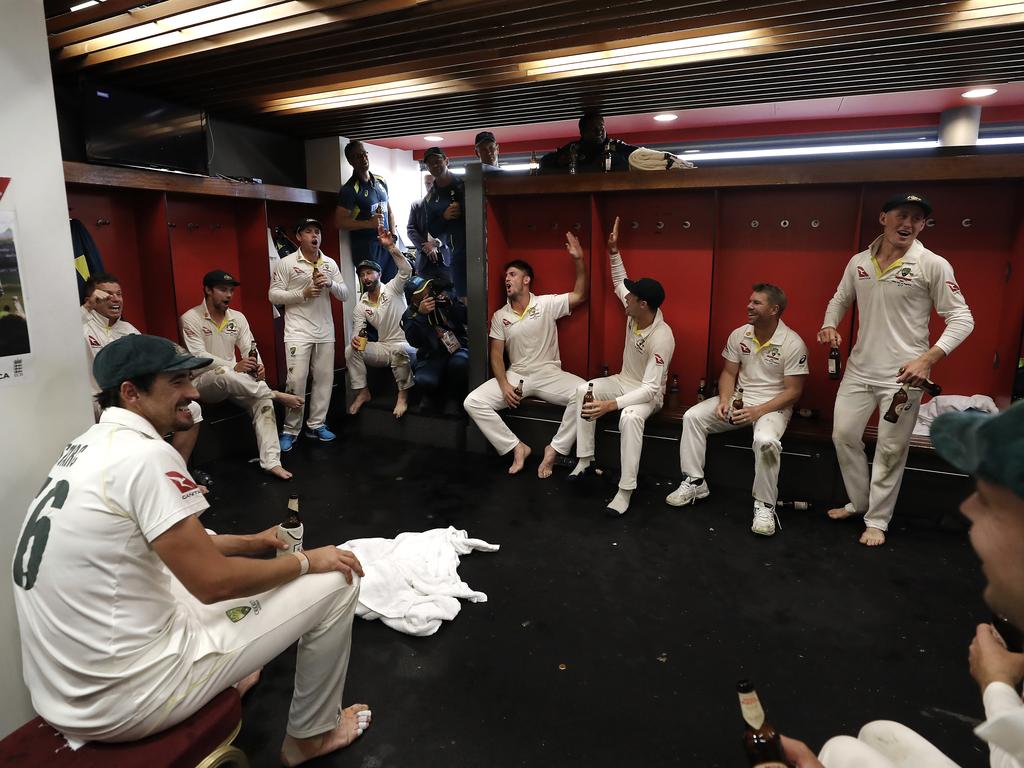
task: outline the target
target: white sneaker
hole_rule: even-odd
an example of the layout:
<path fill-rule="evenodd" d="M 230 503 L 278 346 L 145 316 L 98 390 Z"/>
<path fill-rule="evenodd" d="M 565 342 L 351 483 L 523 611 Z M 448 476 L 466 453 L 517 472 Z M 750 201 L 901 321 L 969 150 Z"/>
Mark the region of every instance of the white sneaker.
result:
<path fill-rule="evenodd" d="M 666 498 L 666 503 L 672 506 L 679 507 L 693 503 L 697 500 L 705 498 L 710 494 L 709 488 L 703 479 L 699 485 L 693 485 L 687 480 L 683 480 L 677 490 L 669 494 Z"/>
<path fill-rule="evenodd" d="M 753 533 L 766 536 L 774 535 L 776 531 L 776 524 L 778 520 L 777 514 L 773 506 L 768 505 L 756 499 L 754 505 L 754 512 L 751 530 Z M 779 527 L 781 530 L 781 524 L 779 521 Z"/>

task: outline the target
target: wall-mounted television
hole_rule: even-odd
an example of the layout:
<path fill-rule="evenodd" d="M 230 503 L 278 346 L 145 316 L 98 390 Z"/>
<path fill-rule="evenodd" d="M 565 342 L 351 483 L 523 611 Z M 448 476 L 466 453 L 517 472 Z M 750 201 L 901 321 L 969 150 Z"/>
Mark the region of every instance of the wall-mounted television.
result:
<path fill-rule="evenodd" d="M 91 162 L 116 165 L 142 166 L 203 174 L 208 173 L 205 115 L 201 111 L 124 90 L 84 84 L 81 98 L 87 159 Z"/>

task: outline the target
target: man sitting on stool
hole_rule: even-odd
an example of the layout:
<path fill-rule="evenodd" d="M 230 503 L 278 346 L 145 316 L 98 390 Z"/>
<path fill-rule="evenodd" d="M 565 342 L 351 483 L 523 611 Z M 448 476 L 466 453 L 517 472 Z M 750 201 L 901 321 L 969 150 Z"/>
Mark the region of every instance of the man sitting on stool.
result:
<path fill-rule="evenodd" d="M 397 399 L 393 414 L 398 419 L 406 413 L 408 391 L 413 385 L 409 347 L 401 327 L 401 319 L 407 307 L 404 288 L 412 273 L 411 265 L 397 247 L 392 232 L 378 230 L 378 241 L 387 248 L 398 270 L 397 275 L 385 284 L 381 285 L 382 266 L 372 261 L 362 261 L 357 266 L 357 275 L 362 293 L 353 308 L 352 342 L 345 352 L 349 381 L 354 397 L 348 411 L 354 416 L 371 397 L 366 378 L 366 366 L 377 367 L 390 366 L 398 388 Z M 369 341 L 370 330 L 375 333 L 376 339 Z"/>
<path fill-rule="evenodd" d="M 443 281 L 414 276 L 409 281 L 411 305 L 403 316 L 402 323 L 407 341 L 416 349 L 416 358 L 413 368 L 415 383 L 423 397 L 420 408 L 428 408 L 435 397 L 437 406 L 445 405 L 451 399 L 461 402 L 465 398 L 468 387 L 469 352 L 466 327 L 467 309 Z"/>
<path fill-rule="evenodd" d="M 753 489 L 754 513 L 751 531 L 768 537 L 776 531 L 777 483 L 781 458 L 781 440 L 809 373 L 806 347 L 800 337 L 780 319 L 788 301 L 782 289 L 767 283 L 753 285 L 747 309 L 749 323 L 731 332 L 722 354 L 726 362 L 719 379 L 719 399 L 707 399 L 688 409 L 684 415 L 680 448 L 680 464 L 684 478 L 679 488 L 665 499 L 671 506 L 683 506 L 709 496 L 709 489 L 703 477 L 707 435 L 734 430 L 750 425 L 754 428 L 753 443 L 755 474 Z M 743 407 L 732 412 L 737 381 L 742 390 Z"/>
<path fill-rule="evenodd" d="M 271 390 L 265 381 L 265 370 L 257 349 L 255 358 L 249 356 L 255 344 L 248 322 L 243 314 L 229 307 L 235 287 L 241 283 L 223 270 L 213 270 L 203 278 L 204 302 L 181 316 L 180 323 L 185 346 L 195 357 L 212 357 L 214 362 L 200 372 L 194 382 L 201 399 L 210 404 L 228 399 L 249 410 L 257 439 L 261 468 L 282 479 L 290 479 L 293 475 L 281 465 L 279 439 L 273 403 L 276 399 L 287 408 L 301 409 L 305 399 L 298 395 Z M 236 361 L 236 349 L 241 359 Z"/>
<path fill-rule="evenodd" d="M 580 406 L 590 384 L 581 385 L 567 407 L 577 418 L 577 464 L 570 476 L 580 476 L 594 461 L 596 420 L 610 411 L 621 410 L 619 421 L 621 471 L 617 494 L 608 506 L 609 513 L 615 515 L 626 513 L 631 495 L 637 484 L 637 473 L 642 451 L 645 420 L 662 408 L 668 367 L 675 349 L 674 336 L 659 309 L 666 295 L 660 283 L 647 277 L 634 281 L 628 280 L 618 247 L 618 216 L 608 240 L 608 248 L 613 290 L 625 307 L 626 327 L 622 371 L 618 374 L 593 380 L 593 401 Z"/>
<path fill-rule="evenodd" d="M 192 426 L 187 404 L 198 396 L 189 373 L 214 361 L 180 352 L 169 339 L 129 334 L 99 351 L 93 369 L 101 391 L 102 419 L 67 446 L 30 505 L 14 556 L 13 581 L 21 637 L 24 677 L 36 711 L 65 736 L 87 741 L 132 742 L 177 725 L 233 684 L 246 679 L 300 639 L 293 694 L 281 754 L 283 764 L 293 766 L 351 743 L 370 725 L 370 711 L 363 704 L 340 709 L 362 569 L 355 555 L 331 545 L 269 559 L 242 557 L 281 547 L 272 528 L 251 536 L 209 536 L 197 518 L 208 506 L 180 457 L 159 435 Z"/>

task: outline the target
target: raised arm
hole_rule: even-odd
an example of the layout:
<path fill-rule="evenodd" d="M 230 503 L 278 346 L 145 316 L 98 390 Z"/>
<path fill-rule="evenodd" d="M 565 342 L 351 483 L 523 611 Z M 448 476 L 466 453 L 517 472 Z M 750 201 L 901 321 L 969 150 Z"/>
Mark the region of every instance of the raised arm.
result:
<path fill-rule="evenodd" d="M 569 307 L 571 311 L 587 301 L 589 294 L 589 286 L 588 286 L 582 247 L 579 240 L 569 231 L 566 235 L 566 248 L 573 260 L 576 273 L 574 287 L 569 296 Z"/>

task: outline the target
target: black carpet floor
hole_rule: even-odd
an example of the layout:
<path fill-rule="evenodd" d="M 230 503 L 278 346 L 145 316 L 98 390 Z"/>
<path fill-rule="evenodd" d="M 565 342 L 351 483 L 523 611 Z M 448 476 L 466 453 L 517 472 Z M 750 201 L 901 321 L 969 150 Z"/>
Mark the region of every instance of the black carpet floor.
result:
<path fill-rule="evenodd" d="M 967 671 L 967 651 L 975 624 L 988 616 L 980 597 L 983 580 L 965 534 L 896 522 L 886 546 L 874 551 L 856 544 L 860 523 L 827 521 L 821 511 L 787 513 L 780 533 L 768 540 L 750 533 L 751 501 L 746 494 L 719 490 L 695 507 L 673 509 L 662 502 L 674 479 L 643 477 L 629 514 L 614 520 L 602 514 L 613 475 L 574 489 L 561 471 L 548 481 L 537 480 L 535 456 L 521 476 L 509 477 L 502 458 L 345 436 L 327 446 L 301 440 L 285 461 L 297 478 L 290 483 L 277 482 L 245 464 L 222 462 L 208 467 L 218 479 L 203 523 L 221 532 L 248 532 L 279 523 L 289 491 L 301 492 L 307 547 L 453 525 L 502 548 L 463 557 L 460 576 L 490 601 L 464 605 L 461 613 L 431 638 L 406 637 L 376 622 L 356 621 L 345 702 L 366 701 L 374 711 L 373 727 L 352 746 L 310 765 L 368 768 L 563 766 L 744 766 L 735 681 L 754 680 L 771 723 L 817 749 L 831 735 L 855 732 L 871 719 L 895 719 L 917 729 L 964 767 L 987 765 L 987 748 L 970 731 L 983 716 L 980 696 Z M 277 765 L 294 673 L 294 648 L 265 668 L 261 683 L 246 697 L 239 744 L 256 767 Z"/>

